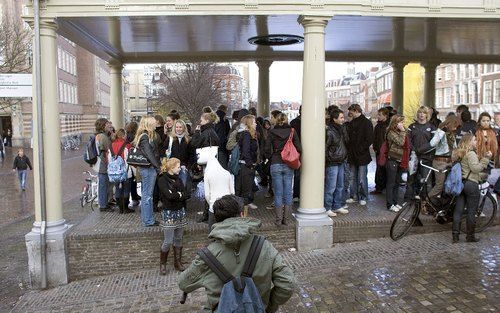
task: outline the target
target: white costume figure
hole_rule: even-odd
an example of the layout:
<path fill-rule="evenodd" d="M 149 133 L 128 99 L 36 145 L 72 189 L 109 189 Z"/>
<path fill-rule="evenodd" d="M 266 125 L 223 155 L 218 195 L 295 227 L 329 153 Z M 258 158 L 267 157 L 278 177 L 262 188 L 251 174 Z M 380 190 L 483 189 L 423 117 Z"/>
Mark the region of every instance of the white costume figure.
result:
<path fill-rule="evenodd" d="M 213 214 L 213 205 L 217 199 L 230 194 L 235 194 L 234 183 L 233 176 L 221 166 L 217 158 L 218 148 L 216 145 L 211 147 L 207 147 L 196 149 L 197 157 L 197 163 L 200 165 L 206 165 L 204 172 L 204 186 L 205 198 L 209 206 L 209 212 Z"/>

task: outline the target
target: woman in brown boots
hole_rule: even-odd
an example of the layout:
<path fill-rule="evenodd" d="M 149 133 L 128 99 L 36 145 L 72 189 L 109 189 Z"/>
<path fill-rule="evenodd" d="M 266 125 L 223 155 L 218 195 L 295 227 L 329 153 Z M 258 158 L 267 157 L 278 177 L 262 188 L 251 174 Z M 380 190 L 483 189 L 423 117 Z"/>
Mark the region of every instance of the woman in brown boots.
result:
<path fill-rule="evenodd" d="M 160 262 L 160 275 L 166 275 L 166 265 L 169 252 L 172 245 L 174 252 L 174 268 L 178 271 L 184 271 L 184 267 L 182 263 L 182 248 L 183 229 L 187 224 L 186 213 L 185 209 L 186 205 L 187 194 L 185 190 L 184 185 L 179 177 L 181 166 L 180 160 L 176 158 L 163 159 L 161 166 L 161 173 L 158 179 L 158 185 L 160 192 L 160 197 L 163 204 L 162 217 L 162 222 L 160 225 L 164 230 L 164 241 L 161 247 Z"/>

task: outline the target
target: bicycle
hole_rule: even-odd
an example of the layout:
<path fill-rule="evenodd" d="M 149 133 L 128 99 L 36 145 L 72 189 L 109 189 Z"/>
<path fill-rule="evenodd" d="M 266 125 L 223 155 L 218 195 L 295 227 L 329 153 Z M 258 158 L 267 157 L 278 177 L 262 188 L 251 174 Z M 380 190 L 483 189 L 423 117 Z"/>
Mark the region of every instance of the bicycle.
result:
<path fill-rule="evenodd" d="M 85 180 L 85 184 L 82 189 L 82 193 L 80 197 L 80 202 L 82 209 L 86 204 L 90 203 L 90 206 L 93 212 L 94 211 L 94 207 L 98 207 L 98 176 L 93 174 L 89 171 L 84 171 L 83 173 L 89 175 Z"/>
<path fill-rule="evenodd" d="M 446 174 L 450 171 L 450 167 L 444 170 L 439 170 L 427 165 L 420 161 L 420 165 L 430 170 L 422 182 L 422 187 L 418 196 L 413 199 L 403 204 L 402 208 L 397 214 L 392 223 L 390 231 L 390 237 L 395 241 L 404 237 L 410 230 L 412 226 L 421 226 L 423 225 L 419 218 L 424 202 L 426 207 L 431 209 L 437 222 L 443 224 L 451 222 L 453 217 L 453 212 L 456 202 L 456 196 L 448 196 L 443 193 L 438 204 L 428 196 L 427 183 L 432 173 L 433 172 Z M 489 183 L 484 183 L 479 186 L 481 194 L 479 205 L 476 214 L 476 232 L 480 232 L 487 228 L 493 221 L 495 217 L 498 205 L 495 195 L 491 192 Z M 465 233 L 465 215 L 461 223 L 461 231 Z"/>

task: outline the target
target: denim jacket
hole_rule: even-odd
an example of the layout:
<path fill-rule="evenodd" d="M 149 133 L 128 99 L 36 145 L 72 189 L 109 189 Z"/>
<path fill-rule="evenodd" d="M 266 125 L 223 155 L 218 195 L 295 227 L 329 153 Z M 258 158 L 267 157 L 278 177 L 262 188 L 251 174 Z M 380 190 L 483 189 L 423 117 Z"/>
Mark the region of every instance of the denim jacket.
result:
<path fill-rule="evenodd" d="M 451 152 L 449 148 L 446 136 L 446 134 L 443 130 L 439 129 L 437 129 L 433 137 L 430 142 L 430 146 L 436 148 L 435 155 L 436 156 L 450 156 Z M 454 141 L 453 146 L 453 148 L 456 148 L 456 144 Z"/>

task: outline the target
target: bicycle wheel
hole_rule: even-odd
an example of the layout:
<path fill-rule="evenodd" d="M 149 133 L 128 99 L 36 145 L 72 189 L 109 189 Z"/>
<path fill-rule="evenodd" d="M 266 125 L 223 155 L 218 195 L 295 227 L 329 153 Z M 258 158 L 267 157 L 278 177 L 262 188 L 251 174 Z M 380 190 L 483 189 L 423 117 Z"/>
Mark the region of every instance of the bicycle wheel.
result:
<path fill-rule="evenodd" d="M 83 188 L 82 194 L 81 194 L 80 198 L 80 202 L 82 209 L 85 206 L 88 201 L 88 193 L 89 189 L 88 185 L 85 185 Z"/>
<path fill-rule="evenodd" d="M 95 197 L 89 202 L 91 203 L 91 207 L 92 211 L 96 211 L 94 210 L 99 208 L 98 199 L 99 198 Z"/>
<path fill-rule="evenodd" d="M 486 195 L 481 198 L 476 214 L 476 223 L 475 232 L 480 232 L 484 230 L 491 225 L 495 218 L 498 205 L 497 201 L 494 195 L 487 191 Z M 466 213 L 464 213 L 461 222 L 461 232 L 466 234 Z"/>
<path fill-rule="evenodd" d="M 411 227 L 414 223 L 420 212 L 420 205 L 414 200 L 407 202 L 403 205 L 402 209 L 398 212 L 392 223 L 390 231 L 390 237 L 395 241 L 400 239 L 406 235 L 409 231 Z"/>

